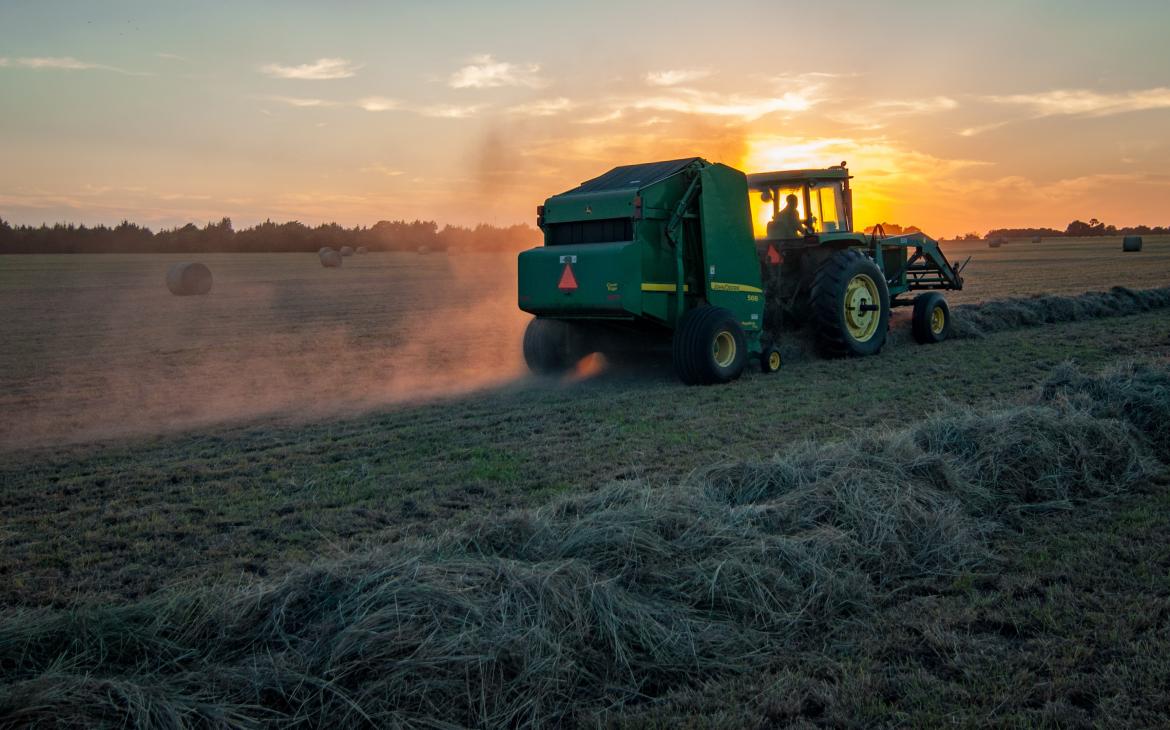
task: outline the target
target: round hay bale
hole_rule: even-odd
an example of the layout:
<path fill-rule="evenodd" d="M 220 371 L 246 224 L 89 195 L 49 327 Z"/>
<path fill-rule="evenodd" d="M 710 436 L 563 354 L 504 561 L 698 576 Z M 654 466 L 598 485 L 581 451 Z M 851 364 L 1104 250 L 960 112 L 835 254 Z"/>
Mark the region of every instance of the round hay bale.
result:
<path fill-rule="evenodd" d="M 342 264 L 342 254 L 337 251 L 330 249 L 328 249 L 319 254 L 320 261 L 323 267 L 330 268 L 340 267 Z"/>
<path fill-rule="evenodd" d="M 1040 236 L 1034 236 L 1032 239 L 1032 243 L 1041 243 L 1042 241 L 1042 237 Z"/>
<path fill-rule="evenodd" d="M 354 249 L 349 246 L 344 246 L 340 248 L 340 255 L 344 257 L 348 257 L 354 255 Z"/>
<path fill-rule="evenodd" d="M 212 287 L 212 275 L 208 267 L 201 263 L 193 263 L 183 262 L 172 265 L 167 272 L 166 281 L 167 286 L 171 293 L 176 296 L 205 295 L 209 293 Z"/>
<path fill-rule="evenodd" d="M 368 248 L 364 246 L 360 246 L 356 248 L 356 254 L 363 255 L 368 253 Z"/>
<path fill-rule="evenodd" d="M 1139 252 L 1142 250 L 1143 240 L 1141 236 L 1124 236 L 1122 243 L 1122 250 L 1125 252 Z"/>
<path fill-rule="evenodd" d="M 1001 239 L 991 239 L 987 241 L 990 248 L 997 248 L 1001 247 L 1002 243 Z"/>
<path fill-rule="evenodd" d="M 325 253 L 325 252 L 333 250 L 331 247 L 327 246 L 323 246 L 318 250 L 318 254 L 319 256 Z"/>

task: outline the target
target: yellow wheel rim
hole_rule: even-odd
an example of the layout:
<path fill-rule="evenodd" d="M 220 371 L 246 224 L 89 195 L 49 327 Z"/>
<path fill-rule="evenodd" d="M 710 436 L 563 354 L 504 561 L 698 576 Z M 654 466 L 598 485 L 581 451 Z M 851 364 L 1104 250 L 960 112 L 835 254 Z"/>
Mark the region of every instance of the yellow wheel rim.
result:
<path fill-rule="evenodd" d="M 776 351 L 771 351 L 768 356 L 768 361 L 769 369 L 774 371 L 779 369 L 781 366 L 781 358 L 780 353 Z"/>
<path fill-rule="evenodd" d="M 716 335 L 713 345 L 713 356 L 718 367 L 728 367 L 733 363 L 737 352 L 737 347 L 734 336 L 730 332 L 722 331 Z"/>
<path fill-rule="evenodd" d="M 865 274 L 858 274 L 851 279 L 847 285 L 843 304 L 845 323 L 850 335 L 858 342 L 865 342 L 872 338 L 877 330 L 880 319 L 880 300 L 877 286 L 873 279 Z M 879 309 L 866 309 L 870 306 L 877 306 Z"/>
<path fill-rule="evenodd" d="M 945 313 L 941 307 L 937 306 L 932 311 L 930 324 L 932 332 L 935 334 L 941 334 L 946 324 L 946 317 Z"/>

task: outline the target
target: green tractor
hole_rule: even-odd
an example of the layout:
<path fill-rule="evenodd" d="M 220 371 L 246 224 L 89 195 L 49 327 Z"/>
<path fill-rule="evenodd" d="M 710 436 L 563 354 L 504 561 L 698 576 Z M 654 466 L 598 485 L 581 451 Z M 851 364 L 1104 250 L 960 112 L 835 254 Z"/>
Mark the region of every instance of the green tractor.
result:
<path fill-rule="evenodd" d="M 846 163 L 827 169 L 746 174 L 724 165 L 693 158 L 618 167 L 548 200 L 537 211 L 545 245 L 519 254 L 519 308 L 535 315 L 524 334 L 524 359 L 535 373 L 552 374 L 568 370 L 587 354 L 669 345 L 676 374 L 687 384 L 723 383 L 737 378 L 752 359 L 767 373 L 781 367 L 776 338 L 783 325 L 812 325 L 821 354 L 830 357 L 876 355 L 885 343 L 891 307 L 914 305 L 913 330 L 918 342 L 941 342 L 950 332 L 950 312 L 938 289 L 962 289 L 961 267 L 948 263 L 936 241 L 919 232 L 886 237 L 879 227 L 871 234 L 853 232 L 852 195 Z"/>

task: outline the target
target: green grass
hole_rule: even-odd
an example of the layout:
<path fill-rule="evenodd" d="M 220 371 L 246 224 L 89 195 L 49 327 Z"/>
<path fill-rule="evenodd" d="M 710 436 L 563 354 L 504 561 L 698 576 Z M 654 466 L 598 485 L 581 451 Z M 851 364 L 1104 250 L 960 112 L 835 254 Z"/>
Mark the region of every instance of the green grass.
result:
<path fill-rule="evenodd" d="M 218 429 L 202 434 L 14 453 L 2 457 L 0 597 L 5 604 L 61 604 L 139 597 L 172 583 L 268 574 L 286 565 L 442 529 L 471 514 L 540 504 L 554 495 L 633 477 L 660 484 L 712 463 L 760 456 L 800 439 L 834 437 L 914 419 L 952 403 L 977 403 L 1021 397 L 1065 359 L 1094 369 L 1131 355 L 1164 356 L 1169 349 L 1162 313 L 1028 329 L 930 347 L 899 345 L 870 360 L 797 362 L 773 377 L 754 373 L 726 388 L 683 388 L 666 373 L 644 377 L 619 374 L 577 384 L 536 383 L 353 419 L 290 427 L 277 425 Z"/>
<path fill-rule="evenodd" d="M 989 409 L 956 408 L 898 429 L 870 430 L 836 442 L 796 444 L 772 458 L 711 467 L 660 489 L 629 481 L 529 510 L 475 517 L 446 534 L 317 564 L 254 585 L 190 587 L 119 606 L 8 613 L 0 623 L 0 711 L 14 723 L 129 723 L 137 726 L 291 724 L 500 727 L 653 723 L 757 724 L 788 714 L 833 725 L 999 719 L 1028 724 L 1159 717 L 1147 694 L 1119 698 L 1125 676 L 1057 682 L 1062 669 L 1084 673 L 1098 657 L 1046 639 L 1080 628 L 1096 632 L 1118 667 L 1140 667 L 1151 690 L 1164 678 L 1160 607 L 1120 623 L 1108 615 L 1116 602 L 1068 583 L 1036 584 L 1053 561 L 1031 565 L 1025 590 L 1003 577 L 1015 542 L 1058 517 L 1108 514 L 1111 499 L 1149 489 L 1170 462 L 1170 367 L 1128 366 L 1096 376 L 1063 365 L 1021 404 Z M 1068 570 L 1085 562 L 1084 545 L 1051 540 Z M 827 682 L 821 694 L 792 703 L 792 689 Z M 966 698 L 972 689 L 1003 698 L 994 708 Z M 1006 614 L 988 587 L 1014 591 Z M 1003 536 L 1005 561 L 989 552 L 991 536 Z M 1095 577 L 1130 584 L 1114 557 L 1113 573 Z M 1035 682 L 1042 669 L 1055 678 L 1047 688 Z M 1127 656 L 1152 647 L 1152 661 Z M 1019 654 L 1048 664 L 1019 665 Z M 780 684 L 783 695 L 761 703 Z M 721 698 L 704 694 L 722 683 Z M 1142 515 L 1147 530 L 1162 527 Z M 1030 654 L 1027 641 L 1044 638 Z"/>
<path fill-rule="evenodd" d="M 219 282 L 231 296 L 205 313 L 168 311 L 158 322 L 144 316 L 146 352 L 131 347 L 119 313 L 186 306 L 179 301 L 134 293 L 107 307 L 92 276 L 110 277 L 119 292 L 135 292 L 158 261 L 142 259 L 131 277 L 121 264 L 79 272 L 90 311 L 73 323 L 51 286 L 60 269 L 47 270 L 34 297 L 20 276 L 0 272 L 0 300 L 14 305 L 12 323 L 33 333 L 24 350 L 7 350 L 0 407 L 20 415 L 0 428 L 0 605 L 6 608 L 123 606 L 169 589 L 184 593 L 275 580 L 317 561 L 337 561 L 450 533 L 468 521 L 491 524 L 517 508 L 539 508 L 628 479 L 667 489 L 712 466 L 755 460 L 810 440 L 859 438 L 961 406 L 1020 402 L 1066 360 L 1093 372 L 1130 358 L 1166 362 L 1170 355 L 1165 311 L 1017 330 L 919 348 L 902 335 L 877 358 L 848 361 L 797 360 L 773 377 L 753 373 L 726 388 L 683 388 L 664 370 L 612 372 L 581 382 L 523 380 L 418 404 L 402 403 L 397 392 L 362 401 L 361 392 L 400 375 L 378 292 L 385 262 L 353 270 L 341 293 L 289 259 L 266 275 L 269 259 L 258 258 Z M 841 621 L 830 642 L 776 649 L 759 672 L 665 688 L 652 701 L 588 720 L 628 727 L 865 726 L 1161 726 L 1170 718 L 1168 604 L 1170 505 L 1166 482 L 1154 481 L 1133 493 L 1079 509 L 1046 513 L 995 537 L 993 563 L 900 591 L 863 624 Z M 85 441 L 112 371 L 145 367 L 147 390 L 186 369 L 199 352 L 164 320 L 195 322 L 206 313 L 223 331 L 225 360 L 184 385 L 215 385 L 227 366 L 270 361 L 232 358 L 273 346 L 272 359 L 292 358 L 306 376 L 226 383 L 227 401 L 244 400 L 253 386 L 274 410 L 239 409 L 225 423 L 205 415 L 222 401 L 211 399 L 175 420 L 171 402 L 152 400 L 142 427 L 99 442 Z M 1135 260 L 1089 243 L 1061 242 L 1067 250 L 1015 244 L 976 260 L 970 296 L 1165 284 L 1167 249 L 1157 242 Z M 447 342 L 436 361 L 409 362 L 457 383 L 477 366 L 466 354 L 500 346 L 491 338 L 512 325 L 476 331 L 481 339 Z M 339 296 L 355 321 L 317 350 L 312 337 L 336 324 L 337 310 L 316 307 Z M 91 371 L 53 391 L 56 358 L 75 358 Z M 111 421 L 133 417 L 128 378 L 115 382 Z M 296 318 L 268 320 L 268 309 L 253 307 L 258 292 L 295 309 Z M 27 421 L 42 436 L 65 423 L 62 443 L 13 439 Z M 37 420 L 52 403 L 64 404 L 66 421 Z M 331 398 L 354 400 L 354 408 L 320 409 Z M 395 333 L 436 329 L 426 317 Z M 42 318 L 35 308 L 41 293 L 51 305 Z M 54 351 L 54 335 L 77 351 Z M 423 295 L 422 303 L 440 313 L 442 304 Z M 312 336 L 294 333 L 299 316 Z"/>
<path fill-rule="evenodd" d="M 1034 521 L 1018 534 L 1003 536 L 993 544 L 998 560 L 993 570 L 959 576 L 947 589 L 900 597 L 887 606 L 877 621 L 814 651 L 792 652 L 777 658 L 777 668 L 753 677 L 716 681 L 696 690 L 681 691 L 655 704 L 626 713 L 614 726 L 626 728 L 732 728 L 794 725 L 836 727 L 1164 727 L 1170 717 L 1170 640 L 1167 630 L 1170 547 L 1163 537 L 1170 531 L 1170 484 L 1159 481 L 1140 494 Z"/>

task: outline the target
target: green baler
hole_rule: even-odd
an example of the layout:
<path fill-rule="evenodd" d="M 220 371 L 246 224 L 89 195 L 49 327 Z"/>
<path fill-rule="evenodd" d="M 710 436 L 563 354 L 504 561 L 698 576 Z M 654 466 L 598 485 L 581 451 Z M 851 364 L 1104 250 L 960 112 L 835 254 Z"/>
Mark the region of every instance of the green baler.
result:
<path fill-rule="evenodd" d="M 852 206 L 845 167 L 748 176 L 724 165 L 693 158 L 619 167 L 548 200 L 537 211 L 545 245 L 519 254 L 519 307 L 535 316 L 524 336 L 524 355 L 534 372 L 552 373 L 568 369 L 586 354 L 670 343 L 676 372 L 687 384 L 725 382 L 738 377 L 749 359 L 757 359 L 766 373 L 780 368 L 780 357 L 772 342 L 780 319 L 814 320 L 826 355 L 872 354 L 882 347 L 889 306 L 904 303 L 895 297 L 915 289 L 962 287 L 958 269 L 947 264 L 935 242 L 922 235 L 886 239 L 851 232 Z M 787 194 L 790 221 L 800 217 L 800 231 L 769 231 L 758 240 L 753 232 L 753 216 L 769 215 L 769 210 L 753 211 L 753 192 L 780 217 L 779 196 Z M 949 312 L 939 296 L 924 317 L 936 317 L 931 332 L 940 340 L 949 328 Z M 804 197 L 793 206 L 792 190 Z"/>

